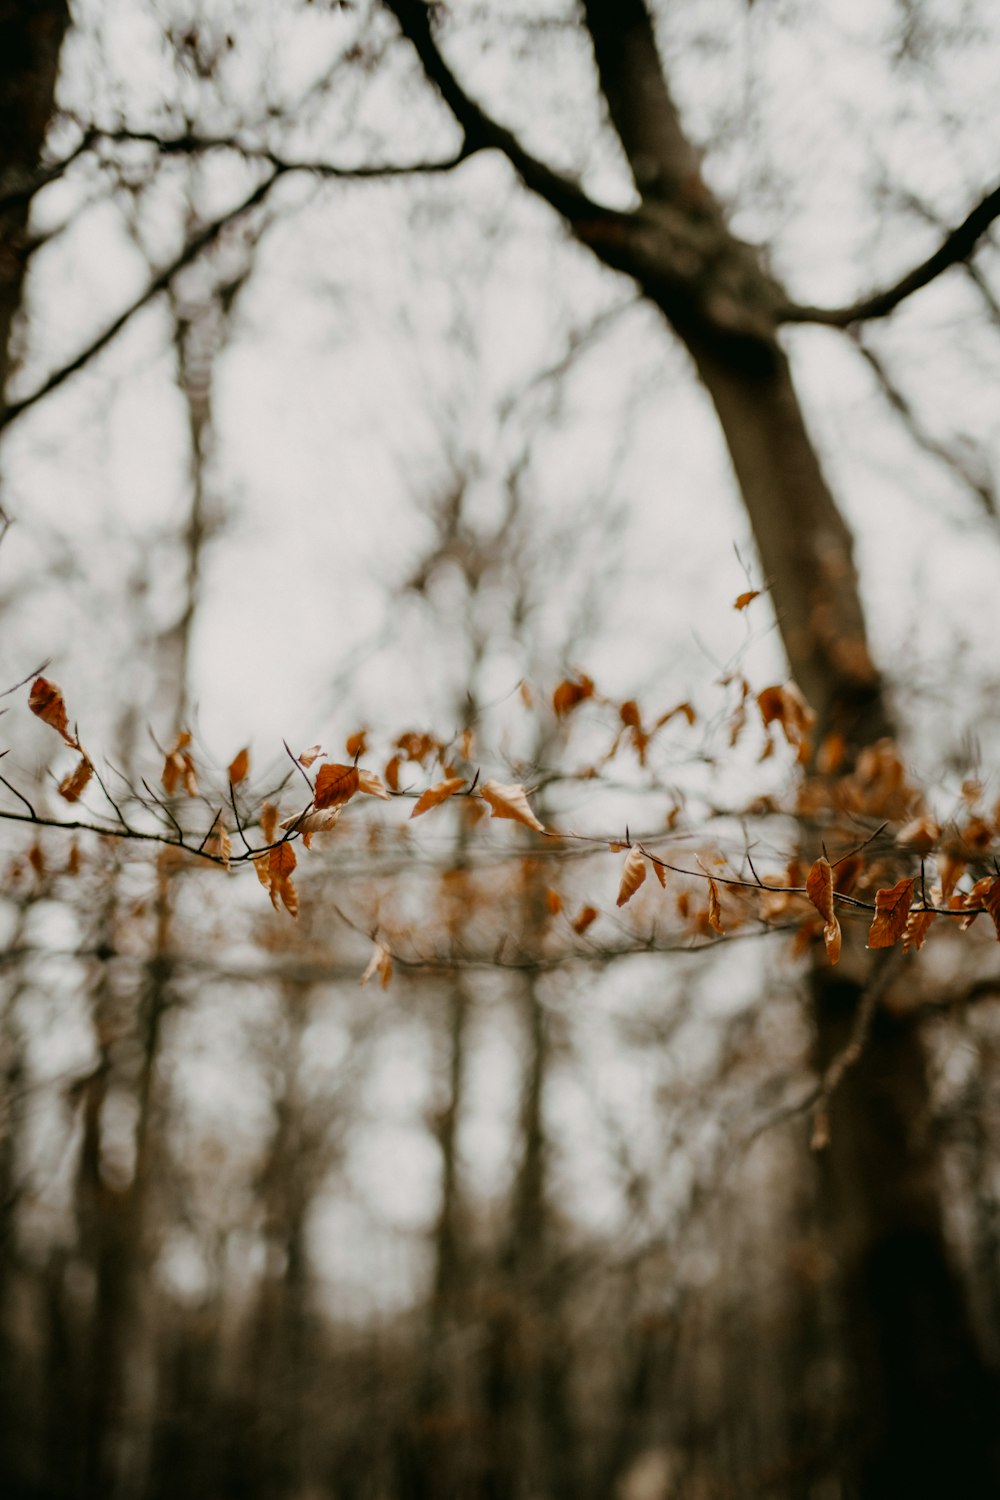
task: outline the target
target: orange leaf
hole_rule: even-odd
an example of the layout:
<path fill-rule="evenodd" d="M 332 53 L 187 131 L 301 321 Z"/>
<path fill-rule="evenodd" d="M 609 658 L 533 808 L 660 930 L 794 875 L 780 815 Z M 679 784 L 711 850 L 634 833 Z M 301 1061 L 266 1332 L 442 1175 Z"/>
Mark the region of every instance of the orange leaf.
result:
<path fill-rule="evenodd" d="M 834 920 L 833 893 L 833 870 L 826 858 L 822 857 L 813 864 L 806 879 L 806 891 L 812 903 L 826 924 Z"/>
<path fill-rule="evenodd" d="M 723 930 L 721 918 L 721 909 L 718 888 L 715 881 L 708 876 L 709 897 L 708 920 L 710 925 L 718 934 L 723 934 Z"/>
<path fill-rule="evenodd" d="M 935 846 L 941 834 L 941 827 L 929 813 L 908 822 L 896 835 L 896 842 L 903 846 L 912 848 L 922 855 L 929 853 Z"/>
<path fill-rule="evenodd" d="M 551 888 L 547 888 L 545 894 L 546 908 L 550 916 L 558 915 L 563 910 L 563 903 L 559 892 Z"/>
<path fill-rule="evenodd" d="M 806 879 L 806 893 L 824 922 L 823 934 L 828 958 L 833 965 L 840 957 L 842 938 L 840 924 L 835 914 L 833 900 L 833 869 L 825 857 L 821 857 L 812 866 Z"/>
<path fill-rule="evenodd" d="M 369 962 L 360 980 L 360 985 L 365 986 L 374 975 L 378 975 L 383 989 L 387 987 L 392 977 L 393 967 L 391 955 L 383 945 L 376 940 L 373 949 Z"/>
<path fill-rule="evenodd" d="M 679 714 L 685 717 L 689 725 L 694 725 L 697 719 L 697 713 L 689 702 L 685 701 L 674 706 L 658 718 L 654 726 L 655 731 L 662 728 L 674 717 Z"/>
<path fill-rule="evenodd" d="M 666 887 L 666 871 L 663 863 L 650 856 L 650 860 L 655 876 L 662 888 Z"/>
<path fill-rule="evenodd" d="M 266 844 L 273 843 L 278 817 L 278 809 L 276 805 L 270 802 L 265 802 L 262 807 L 260 815 L 260 824 L 262 836 Z"/>
<path fill-rule="evenodd" d="M 596 908 L 586 904 L 578 913 L 571 924 L 574 932 L 579 935 L 583 934 L 596 919 L 599 914 Z"/>
<path fill-rule="evenodd" d="M 570 712 L 580 703 L 591 697 L 594 692 L 594 683 L 587 675 L 581 675 L 578 680 L 564 679 L 554 690 L 552 702 L 555 714 L 561 718 Z"/>
<path fill-rule="evenodd" d="M 736 599 L 733 606 L 735 610 L 740 611 L 745 610 L 750 603 L 759 596 L 760 590 L 749 590 L 740 594 Z"/>
<path fill-rule="evenodd" d="M 249 771 L 249 750 L 246 746 L 236 756 L 227 768 L 228 781 L 234 786 L 246 779 Z"/>
<path fill-rule="evenodd" d="M 619 712 L 622 723 L 627 727 L 635 729 L 641 729 L 641 720 L 639 707 L 635 700 L 627 700 L 619 706 Z"/>
<path fill-rule="evenodd" d="M 627 903 L 646 879 L 645 856 L 640 846 L 633 846 L 629 851 L 624 862 L 616 905 L 620 907 Z"/>
<path fill-rule="evenodd" d="M 69 802 L 77 801 L 90 780 L 93 773 L 93 766 L 84 754 L 72 772 L 67 774 L 59 784 L 58 789 L 60 795 Z"/>
<path fill-rule="evenodd" d="M 381 779 L 376 773 L 359 768 L 358 775 L 358 790 L 362 793 L 385 800 L 390 800 L 390 796 Z"/>
<path fill-rule="evenodd" d="M 168 794 L 173 795 L 179 785 L 182 785 L 187 795 L 194 798 L 199 794 L 194 763 L 188 748 L 191 742 L 191 733 L 182 730 L 178 735 L 173 745 L 166 755 L 161 780 Z"/>
<path fill-rule="evenodd" d="M 218 815 L 204 846 L 206 852 L 219 858 L 227 870 L 230 868 L 230 860 L 232 849 L 230 838 L 222 822 Z"/>
<path fill-rule="evenodd" d="M 459 791 L 466 783 L 466 778 L 454 777 L 437 783 L 423 792 L 418 799 L 410 815 L 411 819 L 422 815 L 427 811 L 439 805 Z"/>
<path fill-rule="evenodd" d="M 334 763 L 322 766 L 317 774 L 314 800 L 316 809 L 345 804 L 359 790 L 360 776 L 356 767 Z"/>
<path fill-rule="evenodd" d="M 297 863 L 297 858 L 294 850 L 288 842 L 282 842 L 268 852 L 269 891 L 272 904 L 277 911 L 280 900 L 292 918 L 298 915 L 298 896 L 291 877 Z"/>
<path fill-rule="evenodd" d="M 894 887 L 876 891 L 876 912 L 872 922 L 867 942 L 868 949 L 892 947 L 901 937 L 906 927 L 914 886 L 914 879 L 902 878 Z"/>
<path fill-rule="evenodd" d="M 904 952 L 919 951 L 924 942 L 928 928 L 935 919 L 936 912 L 916 909 L 909 912 L 903 935 L 903 946 Z"/>
<path fill-rule="evenodd" d="M 367 731 L 363 729 L 347 737 L 345 745 L 345 751 L 352 759 L 356 759 L 365 753 L 367 746 Z"/>
<path fill-rule="evenodd" d="M 545 829 L 528 804 L 526 793 L 522 784 L 502 784 L 489 780 L 481 787 L 481 797 L 490 806 L 492 818 L 510 819 L 544 834 Z"/>
<path fill-rule="evenodd" d="M 68 732 L 68 717 L 61 691 L 57 685 L 43 677 L 39 676 L 32 685 L 29 697 L 29 707 L 32 712 L 60 734 L 70 747 L 79 748 L 77 740 Z"/>

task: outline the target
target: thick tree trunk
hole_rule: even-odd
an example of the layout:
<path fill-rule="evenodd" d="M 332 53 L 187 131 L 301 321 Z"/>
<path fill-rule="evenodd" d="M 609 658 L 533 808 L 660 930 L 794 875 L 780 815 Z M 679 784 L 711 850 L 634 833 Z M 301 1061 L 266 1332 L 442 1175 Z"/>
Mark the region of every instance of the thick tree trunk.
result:
<path fill-rule="evenodd" d="M 729 234 L 721 207 L 710 195 L 663 78 L 645 0 L 584 0 L 604 96 L 646 206 L 664 207 L 664 237 L 676 239 L 681 215 L 687 213 L 713 251 L 694 261 L 688 298 L 673 280 L 636 276 L 683 340 L 716 409 L 771 592 L 792 674 L 818 713 L 820 734 L 838 729 L 855 749 L 893 731 L 891 713 L 869 651 L 849 529 L 835 504 L 805 426 L 786 358 L 774 329 L 754 331 L 774 285 L 748 249 Z M 822 1165 L 834 1252 L 841 1272 L 845 1345 L 853 1366 L 851 1416 L 859 1422 L 857 1456 L 850 1479 L 864 1497 L 1000 1493 L 1000 1466 L 988 1418 L 996 1395 L 978 1354 L 945 1242 L 940 1179 L 931 1132 L 924 1056 L 914 1026 L 879 1012 L 859 1064 L 845 1076 L 831 1110 L 831 1140 Z M 812 980 L 818 1062 L 822 1068 L 843 1048 L 867 979 L 863 962 L 854 980 L 823 967 Z M 739 336 L 728 336 L 711 310 L 737 294 L 747 297 L 746 316 L 729 318 Z M 677 265 L 677 244 L 664 244 L 660 257 L 646 249 L 646 261 Z M 743 291 L 731 273 L 737 264 Z"/>
<path fill-rule="evenodd" d="M 69 20 L 67 0 L 0 0 L 0 399 L 11 367 L 11 328 L 20 304 L 27 257 L 27 226 L 34 179 L 53 107 L 60 51 Z"/>

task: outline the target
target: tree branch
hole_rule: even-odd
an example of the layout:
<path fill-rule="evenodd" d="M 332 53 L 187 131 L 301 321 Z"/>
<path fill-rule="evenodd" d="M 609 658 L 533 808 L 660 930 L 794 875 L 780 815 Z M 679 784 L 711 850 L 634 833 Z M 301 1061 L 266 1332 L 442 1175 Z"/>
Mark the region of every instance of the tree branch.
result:
<path fill-rule="evenodd" d="M 154 277 L 141 294 L 73 358 L 53 372 L 33 391 L 23 398 L 0 407 L 0 432 L 5 429 L 24 413 L 51 393 L 103 351 L 137 314 L 167 288 L 175 276 L 213 243 L 225 229 L 263 202 L 283 174 L 280 169 L 275 169 L 248 197 L 235 207 L 213 220 L 188 241 L 176 257 Z"/>
<path fill-rule="evenodd" d="M 831 309 L 807 305 L 791 304 L 778 310 L 778 321 L 786 323 L 812 323 L 843 328 L 858 322 L 888 316 L 906 299 L 929 284 L 949 268 L 966 260 L 972 253 L 981 238 L 1000 215 L 1000 184 L 979 202 L 959 225 L 948 234 L 935 252 L 890 287 L 846 306 Z"/>
<path fill-rule="evenodd" d="M 464 135 L 467 153 L 488 149 L 497 150 L 507 158 L 525 185 L 544 199 L 572 226 L 600 220 L 628 222 L 632 216 L 614 211 L 591 200 L 576 183 L 554 171 L 526 150 L 514 134 L 494 120 L 468 95 L 448 65 L 433 36 L 429 10 L 422 0 L 385 0 L 386 7 L 394 15 L 403 34 L 412 44 L 428 78 L 438 90 Z"/>

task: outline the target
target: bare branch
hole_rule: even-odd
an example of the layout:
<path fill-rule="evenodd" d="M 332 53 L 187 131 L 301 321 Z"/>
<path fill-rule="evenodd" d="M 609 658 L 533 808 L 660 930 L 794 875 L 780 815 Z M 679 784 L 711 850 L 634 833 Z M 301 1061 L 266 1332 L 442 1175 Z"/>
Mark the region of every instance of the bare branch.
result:
<path fill-rule="evenodd" d="M 181 251 L 111 323 L 74 357 L 47 377 L 40 386 L 26 396 L 0 408 L 0 431 L 4 430 L 28 410 L 50 394 L 102 352 L 127 325 L 135 315 L 166 290 L 175 276 L 209 247 L 225 229 L 262 203 L 284 173 L 276 168 L 250 195 L 233 208 L 213 220 L 189 240 Z"/>
<path fill-rule="evenodd" d="M 949 268 L 966 260 L 972 254 L 981 238 L 1000 215 L 1000 186 L 997 186 L 974 207 L 958 227 L 949 232 L 936 251 L 890 287 L 846 306 L 831 308 L 792 304 L 778 310 L 778 321 L 786 323 L 814 323 L 843 328 L 855 323 L 888 316 L 906 299 L 929 284 Z"/>

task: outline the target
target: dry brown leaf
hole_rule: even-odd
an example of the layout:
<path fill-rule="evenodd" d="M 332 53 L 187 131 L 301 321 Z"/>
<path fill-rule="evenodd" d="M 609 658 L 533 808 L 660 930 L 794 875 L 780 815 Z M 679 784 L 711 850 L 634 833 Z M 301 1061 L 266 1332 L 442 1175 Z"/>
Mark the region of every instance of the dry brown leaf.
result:
<path fill-rule="evenodd" d="M 384 800 L 391 800 L 390 795 L 379 776 L 375 773 L 368 770 L 358 769 L 358 789 L 361 793 Z"/>
<path fill-rule="evenodd" d="M 847 753 L 847 744 L 845 736 L 839 731 L 834 730 L 825 736 L 817 751 L 815 765 L 817 773 L 821 776 L 834 776 L 844 763 Z"/>
<path fill-rule="evenodd" d="M 910 878 L 903 878 L 892 887 L 876 891 L 876 912 L 872 922 L 866 946 L 870 949 L 892 947 L 902 936 L 905 930 L 915 882 Z"/>
<path fill-rule="evenodd" d="M 319 745 L 315 745 L 300 753 L 298 757 L 299 763 L 305 768 L 309 768 L 316 760 L 324 755 L 323 749 Z"/>
<path fill-rule="evenodd" d="M 628 852 L 623 867 L 616 904 L 619 908 L 626 904 L 646 879 L 645 855 L 639 846 L 633 846 Z"/>
<path fill-rule="evenodd" d="M 198 797 L 198 786 L 194 763 L 188 748 L 191 742 L 191 733 L 182 730 L 178 735 L 172 747 L 166 754 L 161 779 L 163 785 L 168 794 L 172 796 L 181 784 L 189 797 Z"/>
<path fill-rule="evenodd" d="M 689 725 L 693 726 L 697 719 L 696 711 L 688 701 L 683 701 L 662 714 L 655 722 L 654 731 L 662 728 L 673 718 L 678 715 L 683 715 L 687 721 Z"/>
<path fill-rule="evenodd" d="M 362 729 L 350 735 L 346 740 L 345 747 L 346 754 L 354 760 L 365 754 L 367 747 L 367 729 Z"/>
<path fill-rule="evenodd" d="M 712 878 L 708 877 L 709 896 L 708 919 L 709 924 L 719 935 L 723 934 L 723 930 L 721 918 L 721 908 L 717 884 Z"/>
<path fill-rule="evenodd" d="M 840 957 L 842 944 L 842 930 L 838 919 L 834 917 L 832 922 L 825 924 L 823 931 L 824 941 L 828 958 L 831 965 L 836 964 Z"/>
<path fill-rule="evenodd" d="M 492 818 L 510 819 L 539 832 L 545 833 L 544 826 L 535 815 L 528 802 L 523 784 L 501 784 L 494 781 L 488 781 L 481 786 L 481 797 L 490 806 Z"/>
<path fill-rule="evenodd" d="M 330 832 L 338 822 L 342 810 L 340 806 L 321 810 L 312 810 L 286 819 L 280 825 L 282 832 L 292 829 L 301 834 L 306 847 L 310 847 L 309 840 L 312 835 Z"/>
<path fill-rule="evenodd" d="M 266 852 L 253 857 L 251 862 L 258 879 L 265 890 L 270 890 L 271 879 L 268 854 Z"/>
<path fill-rule="evenodd" d="M 383 989 L 387 987 L 392 977 L 393 969 L 392 956 L 380 942 L 376 940 L 367 966 L 360 979 L 360 985 L 365 986 L 373 976 L 378 975 Z"/>
<path fill-rule="evenodd" d="M 265 802 L 261 808 L 260 817 L 260 826 L 263 839 L 266 844 L 271 844 L 274 840 L 275 831 L 278 823 L 279 810 L 277 806 L 270 802 Z"/>
<path fill-rule="evenodd" d="M 454 777 L 437 783 L 424 791 L 417 800 L 410 815 L 411 819 L 422 815 L 433 808 L 439 805 L 454 795 L 466 784 L 466 778 Z"/>
<path fill-rule="evenodd" d="M 69 802 L 76 802 L 88 784 L 93 774 L 93 766 L 84 754 L 71 772 L 67 774 L 59 784 L 58 789 L 60 795 Z"/>
<path fill-rule="evenodd" d="M 928 928 L 935 919 L 936 912 L 916 909 L 909 912 L 902 939 L 904 952 L 919 951 L 924 942 Z"/>
<path fill-rule="evenodd" d="M 547 888 L 545 892 L 545 899 L 547 912 L 551 916 L 556 916 L 563 910 L 563 904 L 561 896 L 558 891 L 552 888 Z"/>
<path fill-rule="evenodd" d="M 249 770 L 250 760 L 248 747 L 244 747 L 234 758 L 227 769 L 228 780 L 234 787 L 247 778 Z"/>
<path fill-rule="evenodd" d="M 79 874 L 81 867 L 81 859 L 79 847 L 75 839 L 71 844 L 68 852 L 67 859 L 63 874 L 71 876 L 75 876 Z"/>
<path fill-rule="evenodd" d="M 926 813 L 910 821 L 896 834 L 896 842 L 902 846 L 911 848 L 921 854 L 926 855 L 935 847 L 941 834 L 941 827 L 933 816 Z"/>
<path fill-rule="evenodd" d="M 561 718 L 569 713 L 582 702 L 593 696 L 594 690 L 594 683 L 588 676 L 581 674 L 578 679 L 564 679 L 554 690 L 552 701 L 555 714 Z"/>
<path fill-rule="evenodd" d="M 662 862 L 649 855 L 650 862 L 656 878 L 662 888 L 666 888 L 666 869 Z"/>
<path fill-rule="evenodd" d="M 39 675 L 31 686 L 29 697 L 29 705 L 30 711 L 59 733 L 72 748 L 80 748 L 76 739 L 68 730 L 68 715 L 60 688 L 53 682 Z"/>
<path fill-rule="evenodd" d="M 821 857 L 812 865 L 805 882 L 806 890 L 810 900 L 826 924 L 834 921 L 833 891 L 833 869 L 825 857 Z"/>
<path fill-rule="evenodd" d="M 635 700 L 626 700 L 619 707 L 619 713 L 622 724 L 633 729 L 641 730 L 641 718 L 639 706 Z"/>
<path fill-rule="evenodd" d="M 597 909 L 590 905 L 585 905 L 579 911 L 571 924 L 573 931 L 578 935 L 582 935 L 592 924 L 597 918 L 599 914 Z"/>
<path fill-rule="evenodd" d="M 823 936 L 829 961 L 833 964 L 839 959 L 842 942 L 841 928 L 834 909 L 833 894 L 833 869 L 825 857 L 821 857 L 812 866 L 806 879 L 806 890 L 810 900 L 824 922 Z"/>
<path fill-rule="evenodd" d="M 358 769 L 354 766 L 333 763 L 321 766 L 316 779 L 314 801 L 317 810 L 328 807 L 346 804 L 360 788 L 360 778 Z"/>
<path fill-rule="evenodd" d="M 760 590 L 749 590 L 740 594 L 734 602 L 734 609 L 738 611 L 745 610 L 750 603 L 759 596 Z"/>
<path fill-rule="evenodd" d="M 226 869 L 229 870 L 232 850 L 231 840 L 219 815 L 216 820 L 204 846 L 207 853 L 220 859 Z"/>
<path fill-rule="evenodd" d="M 268 852 L 269 892 L 273 907 L 278 911 L 279 901 L 293 918 L 298 915 L 298 895 L 291 877 L 297 863 L 297 857 L 290 843 L 282 842 Z"/>

